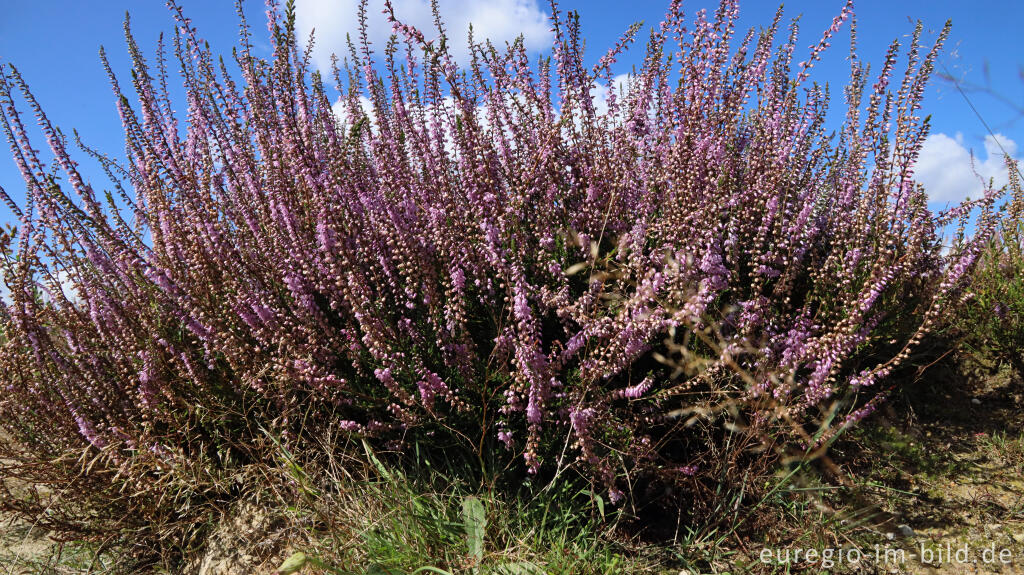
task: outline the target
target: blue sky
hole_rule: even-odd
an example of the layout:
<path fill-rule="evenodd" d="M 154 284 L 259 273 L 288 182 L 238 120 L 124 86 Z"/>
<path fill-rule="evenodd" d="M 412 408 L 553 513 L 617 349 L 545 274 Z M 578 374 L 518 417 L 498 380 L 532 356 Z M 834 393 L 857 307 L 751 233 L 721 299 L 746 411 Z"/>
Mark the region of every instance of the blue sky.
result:
<path fill-rule="evenodd" d="M 134 31 L 141 47 L 151 55 L 159 33 L 173 30 L 173 21 L 162 0 L 35 0 L 4 0 L 0 29 L 0 61 L 17 65 L 53 122 L 69 133 L 76 128 L 87 144 L 117 156 L 124 147 L 114 99 L 98 56 L 99 45 L 105 45 L 116 72 L 127 79 L 129 68 L 121 29 L 126 10 L 131 12 Z M 892 38 L 905 38 L 913 29 L 912 19 L 921 19 L 926 27 L 926 38 L 933 38 L 946 19 L 953 19 L 953 34 L 940 61 L 948 71 L 970 85 L 988 85 L 1000 98 L 974 92 L 969 95 L 1006 150 L 1017 156 L 1017 142 L 1024 144 L 1024 118 L 1019 117 L 1024 101 L 1024 81 L 1019 74 L 1024 58 L 1015 37 L 1024 18 L 1024 5 L 1012 2 L 933 0 L 860 0 L 857 4 L 860 59 L 878 64 Z M 928 187 L 937 207 L 969 194 L 976 196 L 981 187 L 971 173 L 969 152 L 974 151 L 977 169 L 988 177 L 1005 178 L 998 150 L 980 121 L 950 83 L 935 79 L 928 91 L 923 112 L 933 116 L 933 130 L 918 168 L 919 177 Z M 541 52 L 549 43 L 547 0 L 440 0 L 454 36 L 471 21 L 478 35 L 502 41 L 524 32 L 529 48 Z M 631 22 L 641 20 L 651 26 L 659 21 L 668 1 L 562 0 L 560 9 L 580 11 L 589 56 L 597 59 Z M 298 0 L 300 30 L 316 27 L 318 41 L 317 62 L 326 62 L 330 51 L 343 51 L 345 32 L 353 29 L 356 0 Z M 215 50 L 228 54 L 237 36 L 237 22 L 232 1 L 179 0 L 184 9 Z M 794 0 L 786 3 L 786 17 L 801 15 L 801 47 L 814 44 L 844 3 L 839 0 Z M 814 71 L 817 78 L 832 83 L 834 97 L 846 78 L 848 45 L 842 33 Z M 778 4 L 761 0 L 740 0 L 741 28 L 768 24 Z M 427 25 L 429 0 L 394 0 L 399 16 L 414 24 Z M 17 198 L 23 197 L 21 179 L 5 147 L 0 159 L 0 184 Z M 246 8 L 257 37 L 265 32 L 262 2 L 249 1 Z M 79 155 L 83 169 L 98 188 L 106 187 L 100 172 Z M 715 2 L 683 1 L 688 16 L 701 7 L 715 8 Z M 643 51 L 636 49 L 615 72 L 624 74 Z M 0 223 L 14 221 L 6 207 L 0 205 Z M 390 29 L 377 25 L 370 35 L 382 39 Z"/>

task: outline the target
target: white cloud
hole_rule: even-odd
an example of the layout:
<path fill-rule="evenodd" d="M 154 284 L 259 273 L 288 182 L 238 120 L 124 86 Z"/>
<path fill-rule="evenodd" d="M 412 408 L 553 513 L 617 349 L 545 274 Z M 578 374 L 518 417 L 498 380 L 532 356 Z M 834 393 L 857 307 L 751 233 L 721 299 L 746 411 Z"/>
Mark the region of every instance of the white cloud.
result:
<path fill-rule="evenodd" d="M 57 271 L 55 275 L 59 287 L 63 292 L 65 296 L 72 304 L 78 304 L 81 300 L 80 294 L 75 285 L 75 283 L 68 272 L 64 271 Z M 13 302 L 11 294 L 4 280 L 2 274 L 0 274 L 0 305 L 11 305 Z M 48 300 L 51 299 L 49 293 L 44 290 L 43 297 Z"/>
<path fill-rule="evenodd" d="M 972 168 L 971 151 L 964 144 L 963 134 L 957 133 L 953 138 L 941 132 L 930 136 L 925 140 L 915 169 L 917 181 L 923 184 L 931 202 L 957 203 L 967 197 L 974 199 L 981 197 L 991 178 L 996 188 L 1004 186 L 1008 180 L 1007 167 L 1004 160 L 1003 151 L 1019 161 L 1016 142 L 1001 134 L 985 136 L 984 145 L 985 158 L 975 155 Z"/>
<path fill-rule="evenodd" d="M 440 10 L 456 61 L 465 62 L 468 54 L 467 33 L 471 23 L 476 43 L 488 38 L 499 47 L 523 34 L 527 50 L 540 51 L 550 46 L 552 35 L 547 14 L 538 6 L 538 0 L 440 0 Z M 322 70 L 329 70 L 332 52 L 342 58 L 349 54 L 346 34 L 350 34 L 353 42 L 358 48 L 359 36 L 357 11 L 359 0 L 296 0 L 296 23 L 300 39 L 306 39 L 311 31 L 315 30 L 314 62 Z M 437 36 L 434 26 L 429 0 L 394 0 L 393 5 L 398 19 L 419 29 L 428 40 Z M 383 0 L 369 0 L 367 9 L 368 35 L 375 53 L 382 54 L 387 40 L 392 33 L 392 28 L 383 12 L 384 6 Z"/>
<path fill-rule="evenodd" d="M 598 82 L 591 88 L 590 93 L 596 111 L 601 115 L 607 114 L 608 110 L 608 100 L 611 94 L 611 90 L 615 89 L 620 107 L 627 94 L 631 74 L 621 74 L 612 78 L 611 86 L 606 85 Z"/>
<path fill-rule="evenodd" d="M 75 282 L 70 273 L 61 269 L 56 274 L 57 281 L 65 296 L 70 300 L 72 304 L 76 304 L 80 302 L 82 298 L 80 293 L 76 286 Z"/>
<path fill-rule="evenodd" d="M 344 126 L 351 126 L 349 104 L 347 100 L 339 99 L 331 106 L 335 118 Z M 372 101 L 367 96 L 362 95 L 358 96 L 360 110 L 369 118 L 371 124 L 375 124 L 376 119 Z"/>

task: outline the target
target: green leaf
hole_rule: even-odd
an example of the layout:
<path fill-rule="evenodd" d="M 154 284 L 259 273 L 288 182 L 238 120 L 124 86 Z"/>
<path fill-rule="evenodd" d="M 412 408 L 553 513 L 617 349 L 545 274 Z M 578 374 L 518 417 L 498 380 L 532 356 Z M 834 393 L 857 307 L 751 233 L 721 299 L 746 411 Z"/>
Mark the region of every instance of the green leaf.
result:
<path fill-rule="evenodd" d="M 278 567 L 277 572 L 278 575 L 289 575 L 297 572 L 305 566 L 307 562 L 307 556 L 302 552 L 297 552 L 289 557 Z"/>
<path fill-rule="evenodd" d="M 373 465 L 383 478 L 389 482 L 392 482 L 392 475 L 385 465 L 377 458 L 369 444 L 365 439 L 361 439 L 361 443 L 368 458 Z"/>
<path fill-rule="evenodd" d="M 525 561 L 519 562 L 502 564 L 495 567 L 492 572 L 497 575 L 546 575 L 546 572 L 540 567 L 535 564 Z"/>
<path fill-rule="evenodd" d="M 483 561 L 484 547 L 484 539 L 486 527 L 486 511 L 484 506 L 480 499 L 474 496 L 468 496 L 463 499 L 462 506 L 462 513 L 467 540 L 469 554 L 479 563 Z"/>

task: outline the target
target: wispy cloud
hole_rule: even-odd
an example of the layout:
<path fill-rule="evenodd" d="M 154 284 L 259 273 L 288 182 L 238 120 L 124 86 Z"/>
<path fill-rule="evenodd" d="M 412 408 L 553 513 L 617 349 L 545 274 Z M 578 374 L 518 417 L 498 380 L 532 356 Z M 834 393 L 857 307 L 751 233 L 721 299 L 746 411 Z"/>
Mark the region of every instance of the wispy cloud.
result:
<path fill-rule="evenodd" d="M 931 201 L 956 203 L 967 197 L 979 199 L 991 178 L 997 188 L 1006 184 L 1008 180 L 1008 171 L 1004 158 L 1004 151 L 1019 162 L 1017 143 L 1002 134 L 985 136 L 984 145 L 984 159 L 975 154 L 972 162 L 971 150 L 965 145 L 963 135 L 959 132 L 953 137 L 940 133 L 929 136 L 925 141 L 916 168 L 916 180 L 924 185 Z"/>
<path fill-rule="evenodd" d="M 608 110 L 608 100 L 613 90 L 619 98 L 625 97 L 628 90 L 628 84 L 630 80 L 630 74 L 621 74 L 612 78 L 611 85 L 606 85 L 602 83 L 596 83 L 590 92 L 596 111 L 600 114 L 607 114 Z"/>
<path fill-rule="evenodd" d="M 467 33 L 471 23 L 475 41 L 480 42 L 487 38 L 499 46 L 523 34 L 527 49 L 539 51 L 549 47 L 552 36 L 548 16 L 540 7 L 537 0 L 440 0 L 440 10 L 451 45 L 452 52 L 457 60 L 465 61 L 468 54 Z M 358 45 L 359 33 L 357 16 L 358 0 L 296 0 L 296 28 L 304 39 L 315 29 L 314 63 L 323 70 L 329 69 L 332 53 L 342 57 L 348 54 L 347 35 L 351 35 L 353 43 Z M 436 36 L 429 0 L 393 0 L 396 15 L 402 22 L 419 28 L 427 39 Z M 368 37 L 379 54 L 393 31 L 382 11 L 384 6 L 383 0 L 370 0 L 367 11 Z"/>
<path fill-rule="evenodd" d="M 338 99 L 332 106 L 332 111 L 335 117 L 344 125 L 349 125 L 349 102 L 346 100 Z M 365 95 L 358 96 L 359 107 L 363 113 L 369 118 L 370 122 L 375 123 L 376 119 L 372 101 Z"/>

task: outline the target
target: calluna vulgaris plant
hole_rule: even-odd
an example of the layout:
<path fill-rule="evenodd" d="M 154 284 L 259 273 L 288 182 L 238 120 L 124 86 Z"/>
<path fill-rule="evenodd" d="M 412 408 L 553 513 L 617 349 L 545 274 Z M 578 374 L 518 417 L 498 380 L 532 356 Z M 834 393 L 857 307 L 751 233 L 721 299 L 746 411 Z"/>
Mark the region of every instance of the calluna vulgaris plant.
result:
<path fill-rule="evenodd" d="M 960 310 L 958 326 L 960 338 L 972 351 L 995 360 L 997 366 L 1004 363 L 1009 364 L 1018 376 L 1024 376 L 1024 259 L 1024 190 L 1016 163 L 1012 159 L 1006 158 L 1012 197 L 1004 206 L 1006 213 L 997 230 L 981 254 L 967 300 Z"/>
<path fill-rule="evenodd" d="M 164 45 L 150 65 L 128 32 L 135 106 L 110 73 L 126 137 L 127 164 L 82 147 L 108 169 L 115 190 L 102 196 L 78 174 L 64 135 L 50 124 L 13 65 L 0 74 L 4 126 L 28 190 L 23 208 L 3 195 L 22 222 L 4 242 L 3 269 L 11 300 L 2 306 L 2 474 L 51 489 L 55 500 L 7 498 L 7 504 L 62 529 L 87 533 L 120 530 L 148 542 L 199 517 L 241 493 L 246 470 L 275 460 L 272 436 L 299 455 L 323 432 L 340 430 L 396 450 L 416 442 L 520 461 L 522 470 L 542 474 L 574 465 L 618 501 L 637 478 L 693 493 L 704 471 L 726 465 L 715 455 L 714 406 L 731 401 L 730 417 L 776 444 L 807 448 L 827 440 L 827 429 L 862 418 L 881 399 L 880 386 L 955 301 L 996 218 L 990 208 L 996 194 L 936 217 L 912 171 L 929 123 L 916 112 L 946 30 L 926 52 L 915 29 L 902 79 L 896 73 L 900 50 L 895 41 L 874 77 L 852 50 L 846 118 L 837 136 L 825 131 L 829 90 L 810 82 L 811 69 L 854 10 L 848 3 L 804 61 L 795 64 L 797 23 L 784 30 L 780 11 L 768 28 L 736 36 L 737 1 L 725 0 L 713 15 L 700 11 L 688 26 L 678 0 L 650 35 L 642 67 L 600 109 L 593 97 L 595 85 L 610 85 L 614 62 L 639 31 L 636 25 L 592 69 L 585 66 L 578 17 L 552 6 L 552 55 L 531 64 L 521 40 L 503 49 L 475 42 L 469 63 L 453 62 L 440 20 L 436 38 L 392 19 L 396 36 L 385 46 L 371 47 L 364 33 L 333 78 L 344 95 L 336 104 L 295 36 L 292 8 L 269 7 L 273 57 L 254 57 L 250 30 L 243 22 L 235 72 L 210 52 L 179 9 L 171 52 L 184 82 L 186 111 L 174 112 Z M 942 252 L 937 228 L 978 204 L 986 207 L 975 235 Z M 48 165 L 30 143 L 24 107 L 34 113 L 55 160 Z M 770 450 L 745 456 L 748 465 L 774 457 Z"/>

